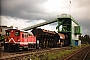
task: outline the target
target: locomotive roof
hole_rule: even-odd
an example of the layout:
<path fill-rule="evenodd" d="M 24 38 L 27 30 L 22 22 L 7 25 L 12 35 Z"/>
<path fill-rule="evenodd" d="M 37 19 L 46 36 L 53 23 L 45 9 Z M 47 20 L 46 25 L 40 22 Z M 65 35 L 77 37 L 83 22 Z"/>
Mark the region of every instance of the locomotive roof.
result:
<path fill-rule="evenodd" d="M 16 29 L 8 29 L 5 31 L 14 30 L 18 30 Z M 18 31 L 20 31 L 19 29 Z"/>
<path fill-rule="evenodd" d="M 16 29 L 6 29 L 8 30 L 4 30 L 7 31 L 13 30 L 20 31 L 25 33 L 29 33 L 28 32 Z"/>

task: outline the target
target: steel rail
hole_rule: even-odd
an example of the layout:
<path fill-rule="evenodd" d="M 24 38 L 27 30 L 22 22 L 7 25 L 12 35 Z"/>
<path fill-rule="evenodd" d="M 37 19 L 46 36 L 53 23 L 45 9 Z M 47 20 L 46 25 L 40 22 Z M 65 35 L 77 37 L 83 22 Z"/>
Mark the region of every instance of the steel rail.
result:
<path fill-rule="evenodd" d="M 84 60 L 85 60 L 89 52 L 88 50 L 83 59 Z"/>
<path fill-rule="evenodd" d="M 90 46 L 87 46 L 77 51 L 71 55 L 65 58 L 64 60 L 68 60 L 78 54 L 80 53 L 78 52 L 80 52 L 87 48 L 88 47 Z M 82 59 L 85 59 L 87 55 L 87 53 L 90 53 L 88 52 L 84 55 L 86 56 Z"/>

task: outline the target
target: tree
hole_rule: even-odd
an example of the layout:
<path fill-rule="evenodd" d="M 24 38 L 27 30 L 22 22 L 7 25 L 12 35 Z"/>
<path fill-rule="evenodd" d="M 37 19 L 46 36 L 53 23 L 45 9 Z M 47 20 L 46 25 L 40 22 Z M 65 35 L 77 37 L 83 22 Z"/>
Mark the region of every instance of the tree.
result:
<path fill-rule="evenodd" d="M 85 36 L 81 36 L 80 34 L 79 39 L 80 39 L 82 44 L 90 44 L 90 39 L 89 35 L 86 34 Z"/>
<path fill-rule="evenodd" d="M 89 35 L 85 35 L 84 38 L 86 44 L 89 43 Z"/>
<path fill-rule="evenodd" d="M 6 36 L 2 35 L 0 37 L 0 42 L 3 41 L 4 41 L 5 37 Z"/>

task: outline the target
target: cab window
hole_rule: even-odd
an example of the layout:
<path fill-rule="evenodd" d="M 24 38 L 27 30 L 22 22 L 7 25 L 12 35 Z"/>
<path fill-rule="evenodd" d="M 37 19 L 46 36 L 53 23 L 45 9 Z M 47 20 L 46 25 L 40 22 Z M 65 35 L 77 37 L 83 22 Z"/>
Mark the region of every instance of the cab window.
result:
<path fill-rule="evenodd" d="M 28 35 L 24 33 L 25 34 L 22 34 L 23 39 L 24 38 L 27 38 L 28 36 Z"/>
<path fill-rule="evenodd" d="M 24 34 L 22 34 L 22 38 L 24 38 Z"/>
<path fill-rule="evenodd" d="M 20 32 L 15 32 L 16 37 L 17 36 L 20 36 Z"/>
<path fill-rule="evenodd" d="M 10 32 L 6 32 L 6 36 L 10 36 Z"/>

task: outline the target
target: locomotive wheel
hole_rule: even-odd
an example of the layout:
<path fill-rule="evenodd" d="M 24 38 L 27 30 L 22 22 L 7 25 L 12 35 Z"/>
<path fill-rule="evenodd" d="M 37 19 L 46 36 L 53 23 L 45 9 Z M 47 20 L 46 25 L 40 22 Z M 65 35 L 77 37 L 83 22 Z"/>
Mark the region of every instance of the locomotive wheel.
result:
<path fill-rule="evenodd" d="M 16 45 L 12 45 L 11 48 L 12 51 L 19 51 L 19 45 L 17 43 Z"/>
<path fill-rule="evenodd" d="M 27 48 L 23 48 L 24 51 L 27 51 L 29 49 Z"/>
<path fill-rule="evenodd" d="M 8 49 L 8 45 L 6 44 L 4 44 L 4 50 L 7 51 Z"/>
<path fill-rule="evenodd" d="M 12 50 L 14 51 L 19 51 L 19 47 L 15 47 L 16 48 Z"/>
<path fill-rule="evenodd" d="M 10 44 L 4 44 L 4 50 L 7 51 L 19 51 L 19 45 L 18 44 L 14 45 Z"/>
<path fill-rule="evenodd" d="M 36 46 L 36 49 L 39 49 L 39 44 L 34 45 Z"/>

